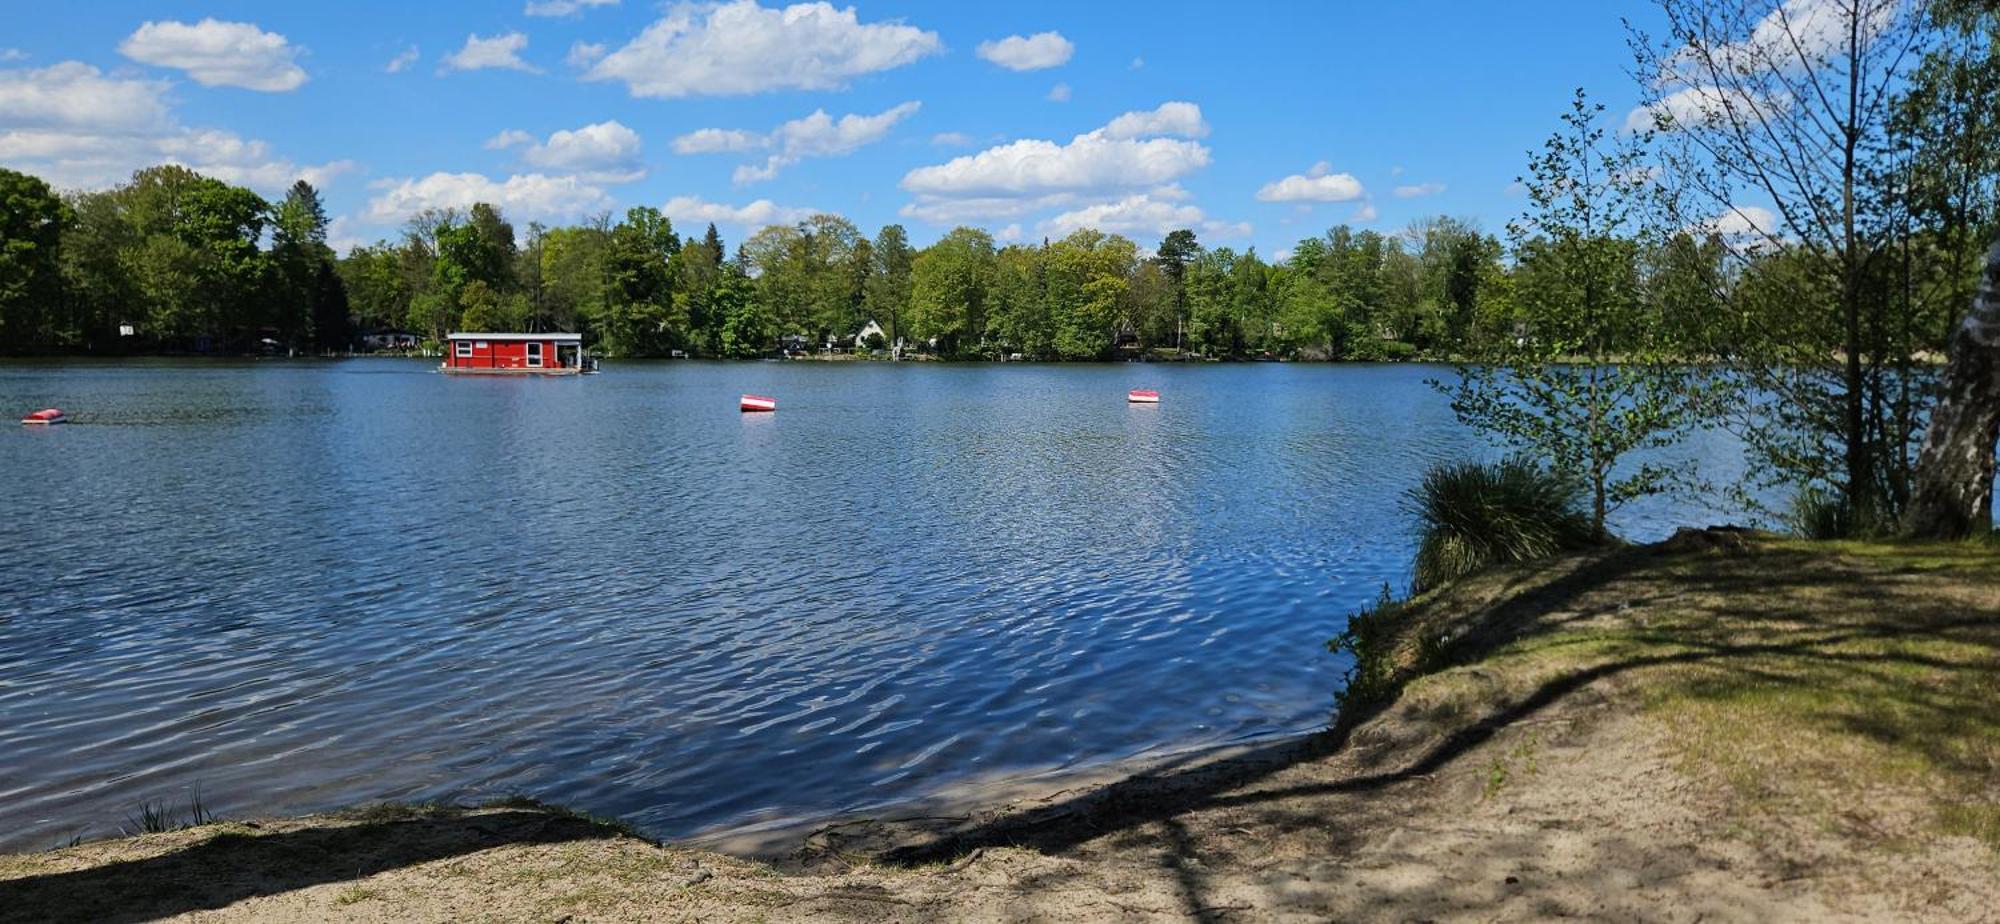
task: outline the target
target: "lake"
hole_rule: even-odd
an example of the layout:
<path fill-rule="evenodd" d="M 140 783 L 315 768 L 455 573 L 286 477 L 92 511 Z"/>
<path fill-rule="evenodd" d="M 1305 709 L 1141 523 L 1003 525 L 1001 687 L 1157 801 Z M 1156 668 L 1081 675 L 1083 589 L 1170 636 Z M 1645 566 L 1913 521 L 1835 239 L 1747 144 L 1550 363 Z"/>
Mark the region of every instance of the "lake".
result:
<path fill-rule="evenodd" d="M 1423 381 L 1449 370 L 1418 366 L 607 363 L 602 376 L 549 380 L 441 377 L 429 360 L 368 359 L 333 362 L 0 363 L 0 412 L 62 406 L 74 425 L 0 429 L 0 462 L 15 509 L 0 522 L 0 846 L 26 850 L 114 832 L 144 799 L 185 802 L 196 785 L 210 809 L 238 817 L 315 810 L 369 800 L 532 795 L 629 820 L 658 836 L 806 817 L 918 796 L 966 779 L 1088 766 L 1135 755 L 1322 727 L 1344 666 L 1323 649 L 1349 612 L 1406 579 L 1414 539 L 1398 498 L 1435 461 L 1491 454 Z M 1728 515 L 1658 497 L 1619 512 L 1614 527 L 1635 540 Z M 1724 479 L 1742 464 L 1729 440 L 1707 436 L 1681 448 Z M 738 414 L 742 392 L 777 395 L 777 414 Z M 1133 387 L 1160 388 L 1159 406 L 1127 405 Z"/>

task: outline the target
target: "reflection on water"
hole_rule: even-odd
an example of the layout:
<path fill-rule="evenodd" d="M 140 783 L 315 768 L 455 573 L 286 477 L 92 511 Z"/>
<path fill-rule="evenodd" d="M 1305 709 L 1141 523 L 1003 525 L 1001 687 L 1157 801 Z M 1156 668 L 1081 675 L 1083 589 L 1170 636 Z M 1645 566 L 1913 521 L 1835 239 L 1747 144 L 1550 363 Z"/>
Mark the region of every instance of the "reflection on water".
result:
<path fill-rule="evenodd" d="M 1341 667 L 1322 651 L 1348 611 L 1404 577 L 1412 541 L 1397 498 L 1430 462 L 1483 452 L 1413 367 L 1247 366 L 958 367 L 869 364 L 618 364 L 589 379 L 447 379 L 419 361 L 365 360 L 337 364 L 0 364 L 0 412 L 61 405 L 77 424 L 0 432 L 0 462 L 16 505 L 0 530 L 0 845 L 35 849 L 78 830 L 106 834 L 142 799 L 183 798 L 196 782 L 213 809 L 241 815 L 308 810 L 368 799 L 469 798 L 520 791 L 628 818 L 658 834 L 825 812 L 914 795 L 969 776 L 1074 766 L 1144 751 L 1309 728 L 1324 722 Z M 1658 498 L 1622 512 L 1617 527 L 1638 539 L 1716 515 Z M 1732 445 L 1709 439 L 1685 448 L 1725 479 L 1740 462 Z M 738 414 L 742 392 L 777 395 L 777 414 Z M 1162 405 L 1127 405 L 1132 387 L 1159 387 Z"/>

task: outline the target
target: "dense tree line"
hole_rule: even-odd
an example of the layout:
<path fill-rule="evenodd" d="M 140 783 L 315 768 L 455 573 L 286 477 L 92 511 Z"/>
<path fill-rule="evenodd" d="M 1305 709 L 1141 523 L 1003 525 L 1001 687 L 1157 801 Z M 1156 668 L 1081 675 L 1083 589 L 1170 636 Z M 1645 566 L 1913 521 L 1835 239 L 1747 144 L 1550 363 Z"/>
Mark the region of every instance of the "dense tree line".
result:
<path fill-rule="evenodd" d="M 268 342 L 288 350 L 340 352 L 369 329 L 409 330 L 434 340 L 450 330 L 581 330 L 597 350 L 619 356 L 749 357 L 772 354 L 785 342 L 818 346 L 855 337 L 871 320 L 883 332 L 877 348 L 900 342 L 949 358 L 1103 359 L 1146 353 L 1217 357 L 1383 360 L 1470 355 L 1481 343 L 1516 336 L 1523 319 L 1512 298 L 1516 278 L 1532 268 L 1468 221 L 1426 218 L 1397 235 L 1342 226 L 1298 243 L 1287 259 L 1270 263 L 1252 250 L 1204 246 L 1190 230 L 1173 231 L 1149 254 L 1128 238 L 1087 229 L 1035 244 L 999 244 L 984 230 L 958 227 L 920 250 L 896 224 L 869 237 L 839 215 L 816 215 L 796 225 L 764 227 L 730 252 L 714 225 L 684 237 L 659 210 L 641 207 L 568 226 L 515 228 L 495 206 L 425 211 L 411 218 L 398 240 L 357 247 L 337 260 L 325 243 L 327 219 L 312 186 L 299 182 L 278 203 L 174 165 L 143 170 L 115 190 L 59 195 L 36 178 L 0 169 L 0 212 L 8 243 L 0 258 L 0 332 L 8 351 L 246 350 Z"/>
<path fill-rule="evenodd" d="M 276 345 L 293 349 L 330 350 L 347 345 L 349 307 L 326 235 L 328 220 L 315 189 L 301 180 L 277 203 L 179 166 L 161 166 L 138 171 L 129 182 L 112 190 L 59 196 L 38 178 L 0 168 L 0 340 L 8 351 L 175 349 L 247 350 Z"/>

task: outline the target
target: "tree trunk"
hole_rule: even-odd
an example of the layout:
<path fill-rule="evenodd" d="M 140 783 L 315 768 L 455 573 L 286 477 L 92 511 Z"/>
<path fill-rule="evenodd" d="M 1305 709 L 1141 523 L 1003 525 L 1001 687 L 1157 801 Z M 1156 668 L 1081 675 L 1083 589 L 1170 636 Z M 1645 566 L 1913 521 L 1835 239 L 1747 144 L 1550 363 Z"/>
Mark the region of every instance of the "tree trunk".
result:
<path fill-rule="evenodd" d="M 1949 359 L 1940 383 L 1940 392 L 1917 463 L 1915 489 L 1904 519 L 1904 531 L 1914 538 L 1957 538 L 1991 529 L 1992 487 L 1995 474 L 1995 445 L 2000 436 L 2000 241 L 1988 252 L 1982 281 L 1970 311 L 1951 337 Z"/>

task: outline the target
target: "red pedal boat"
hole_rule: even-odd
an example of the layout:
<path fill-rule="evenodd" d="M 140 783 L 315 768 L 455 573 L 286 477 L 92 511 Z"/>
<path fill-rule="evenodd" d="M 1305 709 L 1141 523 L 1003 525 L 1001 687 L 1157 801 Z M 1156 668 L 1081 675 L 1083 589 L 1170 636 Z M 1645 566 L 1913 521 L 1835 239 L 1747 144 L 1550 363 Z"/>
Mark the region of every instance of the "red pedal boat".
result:
<path fill-rule="evenodd" d="M 50 425 L 66 423 L 68 419 L 62 410 L 54 408 L 48 408 L 31 413 L 22 418 L 22 423 L 26 425 Z"/>

